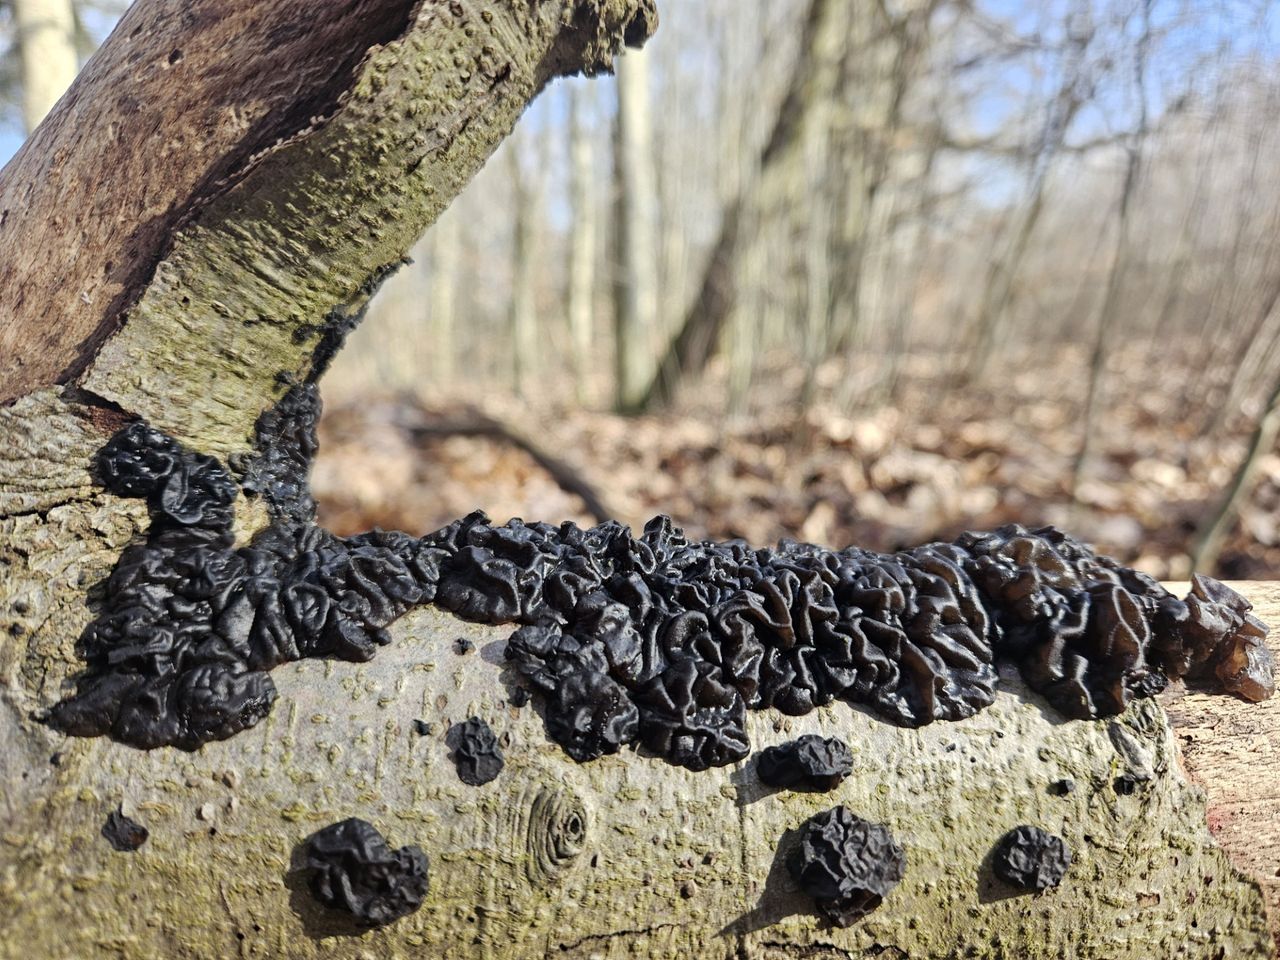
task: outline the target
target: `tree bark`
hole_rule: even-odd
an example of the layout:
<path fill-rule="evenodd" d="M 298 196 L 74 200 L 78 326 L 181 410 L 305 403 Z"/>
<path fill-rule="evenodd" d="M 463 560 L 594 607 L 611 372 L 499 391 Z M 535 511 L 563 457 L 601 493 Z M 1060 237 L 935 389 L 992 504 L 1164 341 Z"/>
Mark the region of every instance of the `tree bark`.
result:
<path fill-rule="evenodd" d="M 147 521 L 140 502 L 108 496 L 90 474 L 93 455 L 129 414 L 141 415 L 203 452 L 225 457 L 248 451 L 253 421 L 294 380 L 318 376 L 379 277 L 487 157 L 529 98 L 555 73 L 604 67 L 621 40 L 640 42 L 654 25 L 647 0 L 383 3 L 384 31 L 373 37 L 369 4 L 252 5 L 141 0 L 36 138 L 0 179 L 9 209 L 0 290 L 5 334 L 27 362 L 5 368 L 12 403 L 0 411 L 0 956 L 13 957 L 671 957 L 907 956 L 1256 957 L 1270 954 L 1261 891 L 1209 837 L 1202 795 L 1180 772 L 1173 733 L 1159 704 L 1146 700 L 1112 721 L 1065 722 L 1010 676 L 994 707 L 960 723 L 900 730 L 841 704 L 798 718 L 752 713 L 748 729 L 757 748 L 812 730 L 839 734 L 855 747 L 858 771 L 835 794 L 762 793 L 751 762 L 694 774 L 631 751 L 576 765 L 548 740 L 536 707 L 514 708 L 501 655 L 508 629 L 474 626 L 427 607 L 396 622 L 390 645 L 368 664 L 307 660 L 274 671 L 280 701 L 259 725 L 193 752 L 135 749 L 101 738 L 66 738 L 34 719 L 81 669 L 74 642 L 95 611 L 92 590 Z M 416 842 L 431 858 L 431 889 L 421 909 L 391 926 L 353 937 L 311 900 L 296 866 L 297 843 L 318 828 L 351 815 L 373 821 L 395 846 Z M 908 876 L 875 914 L 848 930 L 827 929 L 790 882 L 783 862 L 800 822 L 837 802 L 890 826 L 908 852 Z M 245 136 L 221 141 L 243 164 L 210 148 L 156 86 L 148 103 L 166 103 L 163 115 L 119 106 L 177 50 L 206 69 L 168 82 L 168 96 L 203 104 L 191 85 L 206 82 L 266 97 L 295 55 L 351 64 L 341 89 L 300 127 L 266 111 L 253 123 L 289 135 L 245 154 Z M 1012 898 L 990 878 L 989 851 L 1004 830 L 1037 822 L 1064 835 L 1076 855 L 1069 881 L 1053 895 Z M 483 715 L 505 740 L 506 771 L 479 789 L 458 782 L 443 738 L 448 723 Z M 93 187 L 90 157 L 108 134 L 122 148 L 162 155 L 166 144 L 205 173 L 166 169 L 153 195 L 118 177 Z M 92 211 L 138 212 L 112 191 L 154 204 L 167 192 L 160 222 L 140 219 L 132 239 L 154 259 L 133 286 L 105 295 L 130 246 L 117 226 L 97 223 Z M 48 268 L 25 253 L 40 244 L 77 290 L 75 317 L 50 330 Z M 117 805 L 151 831 L 135 854 L 116 853 L 98 833 Z M 225 71 L 240 70 L 272 34 L 279 55 L 257 86 L 211 69 L 218 36 Z M 1256 743 L 1277 742 L 1275 709 L 1248 714 Z M 241 500 L 238 532 L 247 539 L 265 519 Z M 1207 783 L 1228 782 L 1206 753 L 1194 771 Z M 331 76 L 303 57 L 304 93 Z M 1120 773 L 1142 777 L 1137 795 L 1116 792 Z M 326 32 L 328 47 L 306 41 L 289 26 Z M 124 150 L 112 172 L 147 165 Z M 1068 777 L 1078 786 L 1062 797 L 1047 788 Z M 63 183 L 60 197 L 32 170 Z M 226 33 L 228 20 L 261 33 Z"/>

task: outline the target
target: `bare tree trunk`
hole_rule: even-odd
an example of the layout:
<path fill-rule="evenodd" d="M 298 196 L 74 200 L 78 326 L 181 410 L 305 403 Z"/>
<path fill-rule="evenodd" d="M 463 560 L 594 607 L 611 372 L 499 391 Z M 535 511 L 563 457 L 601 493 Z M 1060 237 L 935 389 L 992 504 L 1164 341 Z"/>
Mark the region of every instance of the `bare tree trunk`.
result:
<path fill-rule="evenodd" d="M 974 331 L 967 346 L 962 376 L 965 381 L 971 381 L 985 374 L 996 352 L 996 346 L 1004 332 L 1004 320 L 1012 298 L 1014 286 L 1044 207 L 1046 185 L 1055 160 L 1062 147 L 1069 128 L 1086 101 L 1085 52 L 1092 38 L 1092 30 L 1079 32 L 1066 41 L 1064 79 L 1058 94 L 1049 107 L 1032 162 L 1026 197 L 1017 211 L 1007 247 L 994 253 L 989 266 L 974 319 Z M 1082 6 L 1077 2 L 1072 9 L 1078 14 Z"/>
<path fill-rule="evenodd" d="M 767 205 L 780 194 L 779 178 L 785 178 L 786 168 L 796 162 L 812 110 L 823 98 L 819 95 L 823 71 L 832 65 L 816 52 L 829 43 L 831 33 L 840 22 L 840 0 L 811 0 L 804 22 L 803 34 L 786 92 L 754 175 L 742 178 L 737 195 L 728 201 L 696 295 L 641 395 L 640 410 L 670 402 L 683 378 L 699 375 L 714 352 L 736 301 L 736 266 L 744 218 L 752 215 L 743 208 L 748 203 Z"/>
<path fill-rule="evenodd" d="M 651 342 L 657 323 L 658 298 L 657 197 L 650 113 L 648 54 L 634 51 L 620 59 L 617 74 L 617 134 L 615 148 L 615 235 L 614 292 L 615 410 L 624 413 L 638 412 L 651 366 Z"/>
<path fill-rule="evenodd" d="M 78 68 L 75 39 L 75 17 L 71 0 L 12 0 L 13 17 L 21 63 L 23 123 L 28 134 L 34 130 L 75 78 Z"/>
<path fill-rule="evenodd" d="M 1118 314 L 1131 244 L 1130 229 L 1134 196 L 1139 186 L 1142 168 L 1142 153 L 1145 148 L 1148 129 L 1146 74 L 1146 59 L 1151 36 L 1151 0 L 1143 0 L 1143 33 L 1138 41 L 1135 57 L 1135 87 L 1139 109 L 1138 123 L 1128 146 L 1128 157 L 1119 203 L 1116 246 L 1104 296 L 1098 313 L 1089 367 L 1089 376 L 1081 425 L 1081 438 L 1070 481 L 1070 493 L 1073 505 L 1078 504 L 1078 488 L 1090 459 L 1097 429 L 1112 331 L 1118 326 Z"/>
<path fill-rule="evenodd" d="M 837 93 L 846 119 L 836 127 L 833 157 L 854 156 L 855 171 L 835 169 L 835 205 L 840 214 L 833 240 L 833 259 L 841 268 L 833 274 L 826 335 L 831 349 L 851 356 L 862 320 L 861 302 L 865 268 L 872 245 L 890 238 L 878 236 L 875 228 L 887 219 L 879 215 L 879 200 L 890 176 L 904 124 L 904 111 L 908 96 L 919 82 L 929 48 L 931 23 L 942 0 L 914 0 L 892 13 L 888 4 L 853 4 L 851 38 L 845 47 Z"/>
<path fill-rule="evenodd" d="M 430 254 L 429 307 L 429 340 L 430 362 L 428 366 L 434 385 L 445 386 L 455 378 L 456 351 L 455 340 L 456 316 L 456 296 L 460 256 L 459 246 L 462 240 L 457 216 L 455 211 L 440 218 L 428 233 Z"/>
<path fill-rule="evenodd" d="M 576 393 L 580 404 L 587 397 L 595 324 L 596 293 L 595 276 L 597 236 L 596 209 L 593 186 L 596 176 L 594 147 L 587 124 L 584 108 L 589 101 L 588 91 L 582 87 L 574 87 L 570 97 L 570 142 L 572 223 L 570 245 L 567 311 L 569 319 Z"/>
<path fill-rule="evenodd" d="M 1210 571 L 1216 568 L 1221 549 L 1227 536 L 1238 519 L 1240 509 L 1252 493 L 1258 468 L 1262 459 L 1274 450 L 1280 430 L 1280 376 L 1276 376 L 1265 407 L 1252 432 L 1245 452 L 1226 492 L 1201 523 L 1193 539 L 1192 554 L 1192 570 L 1201 572 Z"/>
<path fill-rule="evenodd" d="M 539 219 L 537 173 L 531 174 L 525 169 L 521 148 L 526 140 L 513 138 L 507 145 L 513 212 L 511 256 L 512 277 L 509 310 L 509 343 L 512 361 L 513 386 L 517 395 L 523 395 L 536 375 L 539 357 L 535 298 L 536 232 Z"/>

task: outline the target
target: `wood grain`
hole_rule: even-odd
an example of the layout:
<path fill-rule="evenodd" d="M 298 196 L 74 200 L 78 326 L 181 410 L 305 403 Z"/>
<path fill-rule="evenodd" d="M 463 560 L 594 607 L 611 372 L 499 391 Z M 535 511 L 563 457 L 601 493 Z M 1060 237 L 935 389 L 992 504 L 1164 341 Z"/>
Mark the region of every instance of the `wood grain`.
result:
<path fill-rule="evenodd" d="M 1206 791 L 1209 829 L 1237 866 L 1260 883 L 1267 898 L 1270 920 L 1280 945 L 1280 695 L 1257 705 L 1177 687 L 1166 692 L 1161 698 L 1171 719 L 1188 777 Z M 1267 643 L 1280 664 L 1280 582 L 1251 581 L 1228 584 L 1255 604 L 1255 613 L 1271 628 Z M 1188 591 L 1187 583 L 1165 584 L 1180 597 Z"/>

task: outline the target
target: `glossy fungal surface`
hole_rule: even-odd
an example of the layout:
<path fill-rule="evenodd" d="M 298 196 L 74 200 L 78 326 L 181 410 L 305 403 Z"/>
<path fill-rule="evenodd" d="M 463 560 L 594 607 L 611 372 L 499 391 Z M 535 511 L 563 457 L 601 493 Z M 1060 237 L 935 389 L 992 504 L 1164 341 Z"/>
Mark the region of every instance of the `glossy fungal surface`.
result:
<path fill-rule="evenodd" d="M 390 639 L 385 628 L 415 605 L 434 603 L 470 621 L 518 624 L 505 652 L 524 686 L 542 695 L 548 735 L 580 762 L 636 744 L 693 770 L 735 762 L 749 754 L 745 711 L 771 708 L 795 716 L 837 699 L 864 705 L 889 722 L 910 726 L 968 717 L 993 702 L 1000 660 L 1015 663 L 1029 684 L 1069 717 L 1114 716 L 1133 698 L 1153 695 L 1172 677 L 1185 677 L 1253 700 L 1271 695 L 1275 678 L 1262 627 L 1245 600 L 1216 581 L 1197 576 L 1190 597 L 1180 601 L 1149 578 L 1095 553 L 1056 529 L 1012 526 L 891 554 L 782 542 L 774 549 L 687 540 L 666 516 L 653 519 L 638 536 L 614 521 L 586 529 L 513 520 L 498 526 L 476 512 L 422 538 L 379 530 L 343 539 L 317 527 L 306 477 L 316 446 L 317 390 L 309 383 L 295 388 L 258 422 L 258 455 L 238 465 L 239 485 L 225 466 L 138 422 L 106 443 L 97 462 L 101 483 L 115 495 L 146 498 L 152 519 L 145 539 L 125 549 L 108 583 L 102 611 L 80 640 L 87 667 L 73 694 L 51 709 L 49 721 L 72 735 L 106 735 L 141 748 L 170 745 L 191 749 L 258 723 L 277 696 L 268 671 L 303 656 L 365 661 Z M 235 547 L 230 522 L 238 492 L 265 502 L 273 520 L 248 546 Z"/>
<path fill-rule="evenodd" d="M 994 871 L 1004 881 L 1022 890 L 1038 892 L 1057 887 L 1062 881 L 1071 863 L 1070 851 L 1062 839 L 1038 827 L 1024 825 L 1016 828 L 1002 837 L 995 850 L 993 860 Z"/>
<path fill-rule="evenodd" d="M 313 835 L 304 843 L 303 864 L 310 874 L 308 882 L 311 893 L 324 906 L 345 913 L 359 927 L 377 927 L 384 926 L 412 913 L 420 907 L 428 889 L 428 859 L 418 846 L 409 845 L 393 850 L 373 825 L 361 819 L 351 818 L 326 827 Z"/>
<path fill-rule="evenodd" d="M 479 786 L 490 782 L 496 778 L 503 768 L 505 762 L 498 740 L 489 726 L 483 719 L 472 717 L 450 728 L 447 738 L 448 744 L 452 750 L 459 779 L 469 786 Z"/>
<path fill-rule="evenodd" d="M 887 827 L 864 820 L 842 805 L 809 818 L 801 829 L 799 843 L 789 862 L 789 868 L 802 889 L 815 899 L 822 912 L 837 926 L 847 927 L 876 909 L 903 877 L 907 858 Z"/>
<path fill-rule="evenodd" d="M 115 850 L 121 852 L 135 852 L 149 839 L 149 830 L 144 826 L 123 813 L 118 807 L 109 814 L 100 831 L 102 835 Z"/>
<path fill-rule="evenodd" d="M 757 772 L 762 782 L 770 786 L 813 791 L 828 791 L 833 789 L 852 772 L 853 762 L 852 754 L 847 744 L 838 738 L 824 738 L 815 734 L 806 734 L 793 741 L 767 748 L 760 753 L 757 764 Z"/>

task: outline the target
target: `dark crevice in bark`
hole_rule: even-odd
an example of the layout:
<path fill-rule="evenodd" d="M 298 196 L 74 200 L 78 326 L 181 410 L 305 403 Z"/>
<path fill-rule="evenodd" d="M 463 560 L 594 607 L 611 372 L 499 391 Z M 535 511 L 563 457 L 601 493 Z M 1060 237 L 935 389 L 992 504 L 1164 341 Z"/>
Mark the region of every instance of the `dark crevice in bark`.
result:
<path fill-rule="evenodd" d="M 559 952 L 564 953 L 575 950 L 587 944 L 596 943 L 605 943 L 622 939 L 633 940 L 638 937 L 649 936 L 661 931 L 674 929 L 679 925 L 672 923 L 663 923 L 636 929 L 628 929 L 599 934 L 588 935 L 574 940 L 558 944 L 556 948 Z"/>
<path fill-rule="evenodd" d="M 113 434 L 138 417 L 116 402 L 92 391 L 76 386 L 69 386 L 62 390 L 61 398 L 72 405 L 75 415 L 91 423 L 106 436 Z"/>

